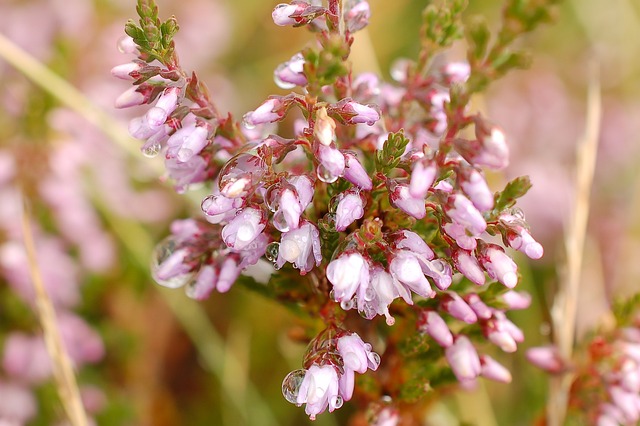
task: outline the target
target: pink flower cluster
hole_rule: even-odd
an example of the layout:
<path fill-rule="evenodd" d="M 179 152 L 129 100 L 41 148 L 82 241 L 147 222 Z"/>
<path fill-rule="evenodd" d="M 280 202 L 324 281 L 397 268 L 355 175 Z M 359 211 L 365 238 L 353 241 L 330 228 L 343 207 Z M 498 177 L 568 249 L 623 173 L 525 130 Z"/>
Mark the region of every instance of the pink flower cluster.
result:
<path fill-rule="evenodd" d="M 522 212 L 490 189 L 482 169 L 503 170 L 509 162 L 505 133 L 479 115 L 470 113 L 464 105 L 454 105 L 452 89 L 468 81 L 471 66 L 457 61 L 436 69 L 420 70 L 409 59 L 398 63 L 391 72 L 396 83 L 384 83 L 374 74 L 319 75 L 327 69 L 340 69 L 353 41 L 352 33 L 366 26 L 370 13 L 367 1 L 329 1 L 327 7 L 298 0 L 276 6 L 272 15 L 276 25 L 309 26 L 319 34 L 317 44 L 297 54 L 275 69 L 274 80 L 282 89 L 300 89 L 283 96 L 272 96 L 243 116 L 242 125 L 219 115 L 195 77 L 177 67 L 177 57 L 167 63 L 144 62 L 145 52 L 138 52 L 138 60 L 113 69 L 114 75 L 133 80 L 135 85 L 115 102 L 119 107 L 154 104 L 144 115 L 131 122 L 130 134 L 145 141 L 143 152 L 163 153 L 168 172 L 180 192 L 199 182 L 211 181 L 211 193 L 201 204 L 204 220 L 189 219 L 174 222 L 171 236 L 157 247 L 152 274 L 158 283 L 172 288 L 187 285 L 187 295 L 200 299 L 214 290 L 227 291 L 244 269 L 264 257 L 273 264 L 272 274 L 293 269 L 312 278 L 316 300 L 303 302 L 325 313 L 339 305 L 345 317 L 353 309 L 368 321 L 383 315 L 389 327 L 395 323 L 394 300 L 402 299 L 401 317 L 417 317 L 417 328 L 441 345 L 455 375 L 462 384 L 470 385 L 480 376 L 508 383 L 511 373 L 491 358 L 477 353 L 469 335 L 451 332 L 448 324 L 456 320 L 476 327 L 486 339 L 506 352 L 513 352 L 524 338 L 522 331 L 505 316 L 508 309 L 523 309 L 530 303 L 527 295 L 513 291 L 519 280 L 518 270 L 507 249 L 519 250 L 534 260 L 543 256 L 543 248 L 530 234 Z M 352 396 L 354 372 L 378 369 L 379 360 L 355 333 L 347 332 L 335 342 L 335 351 L 325 357 L 326 348 L 317 349 L 302 376 L 299 371 L 285 381 L 291 403 L 304 404 L 311 418 L 327 409 L 331 412 Z M 305 118 L 295 121 L 292 139 L 272 133 L 294 108 Z M 503 288 L 487 297 L 483 287 L 498 281 Z M 341 320 L 327 313 L 322 319 L 335 327 Z M 473 138 L 461 138 L 461 130 L 473 126 Z M 320 58 L 336 61 L 333 68 L 319 65 Z"/>

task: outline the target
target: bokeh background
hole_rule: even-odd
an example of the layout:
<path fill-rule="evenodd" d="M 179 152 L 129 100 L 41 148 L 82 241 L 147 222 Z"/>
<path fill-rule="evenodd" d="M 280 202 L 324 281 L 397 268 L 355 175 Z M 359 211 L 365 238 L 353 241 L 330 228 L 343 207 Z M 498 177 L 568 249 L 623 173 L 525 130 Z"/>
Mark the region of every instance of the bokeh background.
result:
<path fill-rule="evenodd" d="M 34 81 L 10 64 L 16 57 L 2 49 L 0 69 L 0 425 L 65 425 L 33 305 L 33 292 L 22 242 L 20 187 L 30 206 L 40 266 L 49 292 L 61 316 L 60 326 L 71 357 L 76 363 L 84 402 L 96 425 L 308 425 L 303 410 L 285 402 L 279 384 L 288 372 L 299 367 L 305 347 L 294 340 L 300 326 L 291 312 L 241 286 L 199 303 L 185 299 L 183 292 L 160 289 L 149 276 L 152 247 L 167 234 L 170 220 L 196 214 L 207 189 L 180 197 L 161 177 L 161 161 L 140 156 L 137 142 L 126 139 L 126 124 L 137 112 L 113 110 L 113 101 L 128 85 L 110 76 L 109 69 L 129 59 L 115 48 L 127 19 L 136 17 L 134 0 L 0 0 L 0 36 L 28 52 L 40 63 L 71 84 L 71 88 L 41 76 Z M 532 53 L 531 68 L 511 73 L 473 100 L 473 105 L 505 130 L 513 157 L 507 172 L 490 176 L 497 190 L 511 177 L 528 174 L 534 187 L 521 203 L 534 234 L 545 246 L 545 258 L 530 264 L 520 257 L 522 288 L 533 294 L 533 307 L 512 317 L 525 332 L 528 339 L 514 355 L 495 354 L 515 375 L 511 386 L 487 383 L 474 392 L 450 395 L 430 408 L 425 425 L 531 425 L 543 417 L 547 388 L 545 375 L 527 364 L 523 349 L 549 342 L 549 313 L 564 263 L 563 235 L 572 210 L 577 143 L 585 132 L 587 87 L 596 78 L 602 92 L 602 118 L 578 311 L 578 336 L 609 320 L 610 301 L 640 290 L 640 235 L 640 0 L 567 0 L 558 8 L 555 23 L 541 27 L 518 43 Z M 162 17 L 175 14 L 181 27 L 175 41 L 184 68 L 196 70 L 209 87 L 220 110 L 239 116 L 260 104 L 267 95 L 281 93 L 272 80 L 273 69 L 312 40 L 305 30 L 275 27 L 269 15 L 276 3 L 263 0 L 158 0 Z M 429 2 L 412 0 L 371 0 L 372 18 L 368 30 L 356 35 L 353 58 L 355 71 L 377 71 L 387 78 L 394 59 L 417 56 L 420 12 Z M 481 14 L 497 29 L 502 1 L 471 1 L 466 15 Z M 347 425 L 354 408 L 347 405 L 333 415 L 321 415 L 315 425 Z M 464 59 L 464 44 L 457 44 L 445 59 Z M 105 112 L 107 119 L 92 122 L 93 107 Z M 84 100 L 78 104 L 73 88 L 79 90 Z"/>

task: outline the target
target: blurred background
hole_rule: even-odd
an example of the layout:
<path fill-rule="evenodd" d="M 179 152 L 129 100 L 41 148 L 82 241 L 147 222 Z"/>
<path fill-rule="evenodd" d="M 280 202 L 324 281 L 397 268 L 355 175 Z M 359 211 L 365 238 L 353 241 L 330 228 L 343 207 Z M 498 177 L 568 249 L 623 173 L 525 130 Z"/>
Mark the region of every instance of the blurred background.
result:
<path fill-rule="evenodd" d="M 34 310 L 33 294 L 20 223 L 22 204 L 19 187 L 29 202 L 39 264 L 47 288 L 58 311 L 63 339 L 76 366 L 84 404 L 97 425 L 308 425 L 304 412 L 281 397 L 280 383 L 289 371 L 299 368 L 305 348 L 288 337 L 297 334 L 296 318 L 282 307 L 240 286 L 199 303 L 187 300 L 181 290 L 166 291 L 153 283 L 148 272 L 153 245 L 167 234 L 170 220 L 196 214 L 206 189 L 181 197 L 161 178 L 162 162 L 139 155 L 137 142 L 125 138 L 127 121 L 143 110 L 115 111 L 113 101 L 129 84 L 111 77 L 109 69 L 130 59 L 115 48 L 127 19 L 136 17 L 134 0 L 0 0 L 0 183 L 0 425 L 66 425 L 51 377 L 51 369 Z M 521 256 L 522 288 L 533 295 L 534 305 L 512 317 L 528 337 L 516 355 L 495 354 L 515 375 L 511 386 L 488 383 L 474 393 L 453 395 L 432 407 L 424 424 L 530 425 L 542 418 L 547 390 L 544 374 L 525 363 L 524 348 L 549 343 L 549 313 L 564 260 L 563 236 L 572 207 L 577 143 L 584 133 L 588 82 L 597 77 L 602 90 L 602 117 L 578 311 L 578 335 L 583 335 L 607 319 L 611 300 L 637 292 L 640 273 L 640 166 L 640 0 L 566 0 L 558 10 L 555 23 L 540 28 L 520 41 L 534 59 L 529 70 L 511 72 L 472 103 L 505 130 L 511 148 L 512 162 L 506 173 L 490 177 L 498 190 L 510 177 L 530 175 L 534 187 L 521 202 L 535 237 L 545 245 L 545 258 L 530 264 Z M 161 18 L 175 14 L 181 27 L 175 41 L 184 69 L 197 71 L 221 109 L 238 117 L 257 106 L 270 94 L 282 94 L 272 81 L 273 69 L 312 40 L 305 30 L 275 27 L 270 16 L 275 3 L 262 0 L 158 0 Z M 429 2 L 412 0 L 370 0 L 372 15 L 369 29 L 356 35 L 353 58 L 355 71 L 377 71 L 388 79 L 390 66 L 396 58 L 417 56 L 420 12 Z M 14 43 L 71 84 L 71 88 L 42 76 L 33 81 L 9 63 L 20 60 L 5 47 Z M 502 1 L 471 1 L 466 15 L 481 14 L 497 29 Z M 354 408 L 348 404 L 333 415 L 321 415 L 315 425 L 347 425 Z M 458 44 L 445 58 L 464 59 L 464 44 Z M 95 107 L 106 113 L 108 119 L 91 121 Z"/>

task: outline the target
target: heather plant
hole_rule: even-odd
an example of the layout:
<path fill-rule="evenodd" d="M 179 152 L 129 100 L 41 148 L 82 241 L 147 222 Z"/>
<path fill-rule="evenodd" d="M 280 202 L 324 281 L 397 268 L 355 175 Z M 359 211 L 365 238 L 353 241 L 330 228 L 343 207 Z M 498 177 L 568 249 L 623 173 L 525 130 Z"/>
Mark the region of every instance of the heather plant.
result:
<path fill-rule="evenodd" d="M 484 170 L 503 170 L 509 163 L 509 149 L 503 130 L 469 106 L 472 96 L 512 69 L 527 65 L 527 56 L 511 47 L 515 39 L 549 19 L 553 1 L 525 3 L 509 0 L 503 9 L 503 25 L 494 38 L 480 18 L 463 27 L 461 17 L 466 2 L 457 0 L 430 5 L 424 10 L 419 58 L 399 60 L 390 72 L 394 81 L 389 83 L 373 73 L 353 74 L 348 60 L 355 33 L 366 27 L 371 12 L 367 1 L 294 2 L 276 5 L 271 16 L 277 26 L 308 27 L 317 40 L 276 68 L 273 79 L 280 88 L 293 91 L 284 96 L 271 96 L 239 120 L 219 111 L 204 83 L 181 67 L 172 37 L 179 31 L 175 17 L 162 22 L 153 1 L 138 1 L 139 22 L 129 21 L 118 48 L 135 59 L 111 70 L 116 77 L 134 82 L 115 102 L 119 108 L 150 104 L 149 110 L 128 124 L 131 135 L 144 141 L 141 150 L 147 156 L 163 155 L 167 175 L 181 194 L 204 184 L 212 194 L 202 200 L 200 216 L 174 221 L 170 235 L 155 248 L 151 273 L 160 286 L 184 288 L 188 297 L 202 299 L 240 283 L 275 299 L 300 315 L 312 318 L 305 331 L 308 347 L 300 369 L 289 373 L 281 387 L 286 400 L 304 408 L 311 420 L 324 411 L 334 411 L 356 395 L 371 424 L 397 424 L 407 404 L 436 398 L 437 391 L 455 383 L 472 388 L 479 377 L 510 383 L 511 373 L 482 350 L 488 343 L 513 353 L 525 336 L 508 318 L 508 310 L 527 308 L 530 296 L 516 290 L 520 275 L 508 249 L 518 250 L 534 260 L 543 256 L 542 246 L 534 239 L 516 202 L 531 187 L 527 177 L 517 178 L 495 193 L 489 186 Z M 463 37 L 468 47 L 466 61 L 448 61 L 446 50 Z M 254 278 L 261 273 L 269 277 L 266 283 Z"/>

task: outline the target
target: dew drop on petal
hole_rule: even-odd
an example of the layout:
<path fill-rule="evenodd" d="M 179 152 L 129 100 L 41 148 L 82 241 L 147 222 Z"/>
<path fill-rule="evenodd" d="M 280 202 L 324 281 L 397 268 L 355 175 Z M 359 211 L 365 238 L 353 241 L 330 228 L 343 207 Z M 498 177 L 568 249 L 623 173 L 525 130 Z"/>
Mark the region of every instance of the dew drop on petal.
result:
<path fill-rule="evenodd" d="M 340 305 L 343 310 L 349 310 L 353 308 L 354 304 L 354 300 L 352 299 L 348 300 L 344 300 L 340 302 Z"/>
<path fill-rule="evenodd" d="M 158 284 L 168 288 L 178 288 L 183 286 L 192 279 L 193 273 L 184 273 L 170 274 L 171 276 L 167 279 L 164 275 L 166 269 L 163 264 L 168 261 L 175 254 L 178 249 L 178 245 L 175 239 L 171 236 L 166 238 L 156 245 L 152 254 L 151 265 L 151 273 L 152 277 Z"/>
<path fill-rule="evenodd" d="M 332 398 L 331 405 L 335 407 L 335 409 L 340 409 L 338 408 L 342 407 L 344 401 L 342 397 L 343 396 L 337 395 Z"/>
<path fill-rule="evenodd" d="M 371 351 L 372 349 L 372 348 L 371 344 L 367 343 L 364 344 L 364 349 L 367 351 Z"/>
<path fill-rule="evenodd" d="M 286 376 L 282 383 L 282 392 L 285 399 L 290 403 L 297 404 L 297 400 L 300 387 L 304 378 L 306 374 L 306 370 L 302 369 L 298 369 L 291 372 Z"/>
<path fill-rule="evenodd" d="M 243 118 L 242 123 L 245 128 L 249 130 L 251 130 L 255 128 L 256 127 L 255 124 L 252 123 L 250 119 L 250 114 L 252 113 L 248 113 L 243 116 Z"/>
<path fill-rule="evenodd" d="M 372 363 L 376 365 L 377 366 L 379 366 L 381 361 L 381 358 L 379 354 L 375 352 L 371 352 L 370 355 Z"/>
<path fill-rule="evenodd" d="M 280 185 L 273 185 L 269 187 L 264 196 L 264 200 L 267 207 L 270 211 L 275 213 L 279 208 L 280 190 Z"/>
<path fill-rule="evenodd" d="M 330 299 L 335 300 L 335 291 L 333 288 L 329 293 L 329 295 Z"/>
<path fill-rule="evenodd" d="M 158 143 L 154 143 L 150 145 L 144 145 L 141 149 L 142 155 L 148 158 L 153 158 L 157 156 L 161 150 L 161 145 Z"/>
<path fill-rule="evenodd" d="M 272 221 L 273 224 L 276 229 L 282 232 L 287 232 L 291 229 L 290 228 L 282 211 L 277 211 L 274 215 Z"/>
<path fill-rule="evenodd" d="M 282 89 L 288 90 L 293 88 L 297 86 L 296 85 L 292 83 L 284 81 L 279 78 L 279 74 L 283 72 L 287 67 L 287 64 L 282 64 L 278 66 L 274 72 L 274 81 L 277 86 Z"/>
<path fill-rule="evenodd" d="M 438 259 L 433 261 L 432 260 L 431 264 L 436 271 L 440 273 L 444 273 L 446 270 L 446 268 L 444 262 L 441 260 Z"/>
<path fill-rule="evenodd" d="M 267 245 L 265 252 L 265 255 L 266 259 L 272 262 L 276 261 L 278 256 L 280 244 L 277 242 L 272 242 Z"/>
<path fill-rule="evenodd" d="M 367 301 L 371 301 L 375 299 L 376 294 L 373 288 L 370 287 L 365 290 L 364 300 Z"/>
<path fill-rule="evenodd" d="M 317 166 L 316 173 L 319 180 L 325 183 L 332 183 L 336 181 L 339 177 L 340 176 L 334 175 L 325 167 L 321 164 Z"/>

